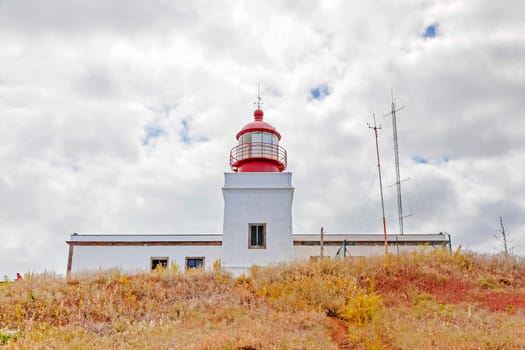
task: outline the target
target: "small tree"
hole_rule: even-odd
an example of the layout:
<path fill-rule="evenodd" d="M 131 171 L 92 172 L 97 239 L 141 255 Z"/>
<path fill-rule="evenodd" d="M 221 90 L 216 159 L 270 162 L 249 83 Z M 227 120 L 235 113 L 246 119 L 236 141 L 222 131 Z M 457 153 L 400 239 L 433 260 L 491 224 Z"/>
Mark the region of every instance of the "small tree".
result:
<path fill-rule="evenodd" d="M 514 247 L 512 246 L 511 245 L 513 241 L 510 237 L 510 232 L 505 229 L 503 222 L 502 217 L 499 217 L 500 225 L 500 230 L 495 236 L 496 240 L 497 240 L 502 243 L 503 249 L 503 253 L 508 256 L 512 254 L 512 251 Z"/>

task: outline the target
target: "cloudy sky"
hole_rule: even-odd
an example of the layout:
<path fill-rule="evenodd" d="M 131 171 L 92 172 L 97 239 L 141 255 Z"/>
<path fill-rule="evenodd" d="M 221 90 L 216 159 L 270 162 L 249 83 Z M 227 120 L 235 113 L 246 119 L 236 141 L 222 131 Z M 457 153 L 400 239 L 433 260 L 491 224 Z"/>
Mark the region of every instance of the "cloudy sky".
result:
<path fill-rule="evenodd" d="M 260 81 L 266 121 L 277 127 L 289 156 L 288 170 L 294 173 L 294 233 L 318 232 L 321 225 L 330 233 L 382 232 L 380 202 L 373 132 L 367 126 L 374 112 L 382 127 L 379 141 L 384 178 L 388 232 L 398 232 L 396 200 L 395 175 L 391 118 L 382 118 L 390 109 L 392 89 L 400 110 L 397 115 L 401 172 L 402 183 L 406 233 L 451 233 L 453 245 L 494 254 L 501 247 L 493 235 L 498 232 L 500 215 L 512 237 L 515 254 L 525 254 L 525 117 L 525 9 L 522 1 L 458 0 L 440 1 L 184 1 L 4 0 L 0 4 L 0 274 L 12 278 L 16 272 L 66 271 L 67 239 L 71 233 L 191 233 L 222 232 L 223 201 L 221 189 L 236 133 L 253 118 L 254 103 Z"/>

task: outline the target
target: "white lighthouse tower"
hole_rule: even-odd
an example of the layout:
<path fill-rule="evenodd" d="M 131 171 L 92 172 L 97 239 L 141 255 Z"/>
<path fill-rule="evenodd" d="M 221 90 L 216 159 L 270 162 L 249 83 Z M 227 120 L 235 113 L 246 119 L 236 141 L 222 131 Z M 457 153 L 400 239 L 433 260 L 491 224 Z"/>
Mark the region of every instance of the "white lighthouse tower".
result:
<path fill-rule="evenodd" d="M 258 108 L 254 113 L 254 120 L 246 125 L 236 136 L 239 144 L 230 151 L 230 165 L 233 172 L 225 173 L 225 184 L 223 188 L 224 210 L 222 253 L 222 267 L 235 275 L 241 274 L 253 265 L 266 265 L 267 264 L 293 260 L 292 215 L 293 188 L 291 182 L 292 173 L 284 172 L 287 162 L 286 150 L 278 144 L 282 136 L 269 124 L 263 121 L 263 113 L 258 102 Z"/>

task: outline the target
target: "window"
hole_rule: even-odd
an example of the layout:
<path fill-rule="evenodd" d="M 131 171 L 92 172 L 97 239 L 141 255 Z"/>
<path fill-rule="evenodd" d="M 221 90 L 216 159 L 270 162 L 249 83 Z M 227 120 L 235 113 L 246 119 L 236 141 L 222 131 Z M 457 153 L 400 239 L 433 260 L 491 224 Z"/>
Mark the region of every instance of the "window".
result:
<path fill-rule="evenodd" d="M 263 137 L 261 132 L 253 132 L 252 135 L 252 142 L 254 142 L 258 143 L 263 142 Z"/>
<path fill-rule="evenodd" d="M 168 265 L 168 257 L 151 257 L 150 259 L 151 265 L 150 263 L 151 270 L 155 270 L 159 264 L 162 268 L 166 268 Z"/>
<path fill-rule="evenodd" d="M 204 257 L 186 257 L 186 269 L 200 268 L 204 268 Z"/>
<path fill-rule="evenodd" d="M 266 144 L 272 144 L 273 142 L 273 136 L 275 136 L 269 133 L 264 133 L 262 134 L 263 136 L 263 142 Z"/>
<path fill-rule="evenodd" d="M 242 144 L 247 144 L 251 143 L 251 133 L 247 133 L 247 134 L 242 135 L 239 140 L 239 143 Z"/>
<path fill-rule="evenodd" d="M 266 223 L 250 223 L 249 226 L 249 249 L 266 249 Z"/>

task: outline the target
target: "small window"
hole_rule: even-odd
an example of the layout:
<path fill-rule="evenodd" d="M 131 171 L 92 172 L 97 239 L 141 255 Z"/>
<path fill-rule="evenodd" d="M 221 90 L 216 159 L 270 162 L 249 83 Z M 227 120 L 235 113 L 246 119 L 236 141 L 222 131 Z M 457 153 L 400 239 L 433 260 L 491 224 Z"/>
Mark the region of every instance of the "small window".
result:
<path fill-rule="evenodd" d="M 159 264 L 162 268 L 166 268 L 168 266 L 168 262 L 169 258 L 167 257 L 151 257 L 150 259 L 151 265 L 150 263 L 151 269 L 151 270 L 155 270 Z"/>
<path fill-rule="evenodd" d="M 257 224 L 253 223 L 255 224 L 249 224 L 249 248 L 252 249 L 265 249 L 266 247 L 266 224 L 262 223 Z"/>
<path fill-rule="evenodd" d="M 251 133 L 249 133 L 242 135 L 239 139 L 239 144 L 247 144 L 251 143 Z"/>
<path fill-rule="evenodd" d="M 256 132 L 252 133 L 252 142 L 254 142 L 258 143 L 263 142 L 263 134 L 260 132 Z"/>
<path fill-rule="evenodd" d="M 186 257 L 186 269 L 200 268 L 204 268 L 204 257 Z"/>
<path fill-rule="evenodd" d="M 263 142 L 267 144 L 272 144 L 273 136 L 272 134 L 268 133 L 264 133 L 262 134 L 263 136 Z"/>

